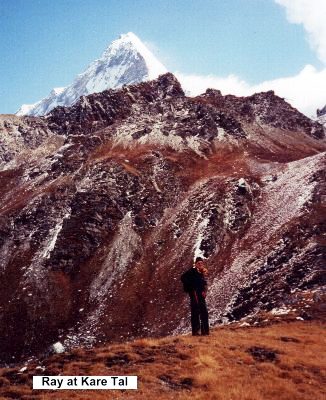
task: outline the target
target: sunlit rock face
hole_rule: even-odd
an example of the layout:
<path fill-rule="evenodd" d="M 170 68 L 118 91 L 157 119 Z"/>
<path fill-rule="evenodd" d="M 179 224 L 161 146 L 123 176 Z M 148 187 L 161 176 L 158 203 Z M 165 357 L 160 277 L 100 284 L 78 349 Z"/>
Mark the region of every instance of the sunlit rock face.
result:
<path fill-rule="evenodd" d="M 213 89 L 195 98 L 186 97 L 173 74 L 165 74 L 155 80 L 81 97 L 71 108 L 57 107 L 44 117 L 21 117 L 6 115 L 0 117 L 1 140 L 0 155 L 0 352 L 2 361 L 13 362 L 19 358 L 42 353 L 59 341 L 66 348 L 137 337 L 166 335 L 189 330 L 188 299 L 182 291 L 180 274 L 192 264 L 194 256 L 206 257 L 209 271 L 208 300 L 211 322 L 217 324 L 240 318 L 258 311 L 287 306 L 299 291 L 318 291 L 322 284 L 323 234 L 325 186 L 325 142 L 323 126 L 307 118 L 271 92 L 257 94 L 248 97 L 223 96 Z"/>

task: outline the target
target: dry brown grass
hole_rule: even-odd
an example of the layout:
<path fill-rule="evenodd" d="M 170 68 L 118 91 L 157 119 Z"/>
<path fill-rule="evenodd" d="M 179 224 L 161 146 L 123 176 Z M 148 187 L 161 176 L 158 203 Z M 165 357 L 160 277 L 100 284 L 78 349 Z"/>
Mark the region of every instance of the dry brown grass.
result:
<path fill-rule="evenodd" d="M 16 374 L 20 367 L 0 370 L 0 398 L 35 399 L 118 399 L 122 398 L 139 399 L 150 399 L 241 400 L 302 400 L 307 399 L 320 400 L 325 399 L 325 350 L 324 327 L 320 322 L 285 322 L 263 327 L 225 327 L 214 329 L 210 337 L 199 337 L 183 336 L 160 339 L 142 339 L 123 344 L 116 344 L 91 350 L 78 349 L 69 354 L 52 356 L 41 364 L 47 368 L 41 375 L 51 374 L 76 375 L 139 375 L 139 389 L 135 391 L 36 391 L 31 391 L 31 383 L 37 364 L 30 364 L 26 373 Z M 274 351 L 276 355 L 276 361 L 257 361 L 247 350 L 253 346 Z"/>

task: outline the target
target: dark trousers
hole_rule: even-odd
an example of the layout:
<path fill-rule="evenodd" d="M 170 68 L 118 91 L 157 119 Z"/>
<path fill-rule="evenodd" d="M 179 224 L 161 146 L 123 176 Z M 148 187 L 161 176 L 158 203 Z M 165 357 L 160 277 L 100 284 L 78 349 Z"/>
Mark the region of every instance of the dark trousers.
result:
<path fill-rule="evenodd" d="M 200 331 L 202 335 L 208 335 L 209 331 L 208 312 L 205 299 L 202 294 L 194 291 L 190 293 L 189 292 L 190 298 L 191 313 L 191 317 L 192 335 L 198 335 Z"/>

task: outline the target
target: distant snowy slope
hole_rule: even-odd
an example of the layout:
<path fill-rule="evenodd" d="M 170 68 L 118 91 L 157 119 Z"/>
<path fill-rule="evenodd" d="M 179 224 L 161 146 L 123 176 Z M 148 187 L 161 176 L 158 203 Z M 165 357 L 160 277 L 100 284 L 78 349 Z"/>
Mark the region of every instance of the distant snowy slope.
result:
<path fill-rule="evenodd" d="M 54 88 L 47 97 L 33 104 L 29 105 L 25 104 L 17 111 L 16 115 L 26 115 L 39 116 L 44 115 L 51 111 L 55 106 L 69 106 L 73 104 L 78 100 L 80 96 L 98 92 L 111 88 L 118 88 L 127 85 L 153 79 L 166 72 L 166 69 L 147 48 L 135 34 L 131 32 L 121 35 L 118 39 L 112 42 L 104 52 L 100 58 L 91 63 L 87 69 L 76 77 L 72 84 L 64 88 Z"/>

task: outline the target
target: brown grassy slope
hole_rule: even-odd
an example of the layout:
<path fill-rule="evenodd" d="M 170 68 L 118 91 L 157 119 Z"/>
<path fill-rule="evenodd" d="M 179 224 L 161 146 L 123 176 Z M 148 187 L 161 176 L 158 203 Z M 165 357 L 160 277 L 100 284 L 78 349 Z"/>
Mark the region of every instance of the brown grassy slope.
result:
<path fill-rule="evenodd" d="M 0 370 L 0 399 L 124 399 L 165 399 L 246 400 L 292 400 L 309 399 L 320 400 L 325 398 L 325 351 L 324 326 L 319 322 L 298 322 L 285 322 L 263 327 L 239 327 L 239 324 L 214 329 L 210 337 L 199 337 L 183 336 L 160 339 L 141 339 L 133 342 L 102 347 L 91 350 L 74 350 L 71 354 L 55 355 L 38 364 L 30 363 L 26 372 L 18 373 L 20 367 Z M 35 374 L 46 375 L 139 375 L 138 391 L 112 391 L 108 390 L 88 391 L 31 391 L 32 378 Z M 34 369 L 39 365 L 46 367 L 43 372 Z"/>

